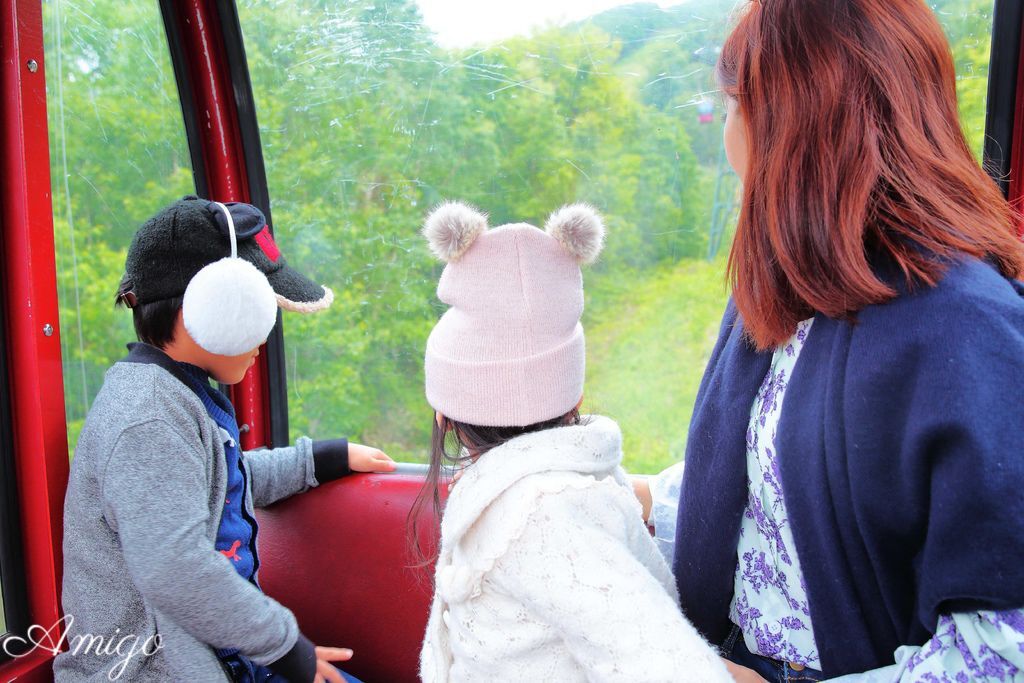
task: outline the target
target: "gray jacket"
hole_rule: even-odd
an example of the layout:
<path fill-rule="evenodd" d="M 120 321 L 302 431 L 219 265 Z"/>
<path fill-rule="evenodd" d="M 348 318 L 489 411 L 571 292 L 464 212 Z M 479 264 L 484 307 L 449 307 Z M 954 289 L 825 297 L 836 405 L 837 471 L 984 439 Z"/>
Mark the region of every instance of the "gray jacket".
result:
<path fill-rule="evenodd" d="M 236 648 L 259 664 L 271 664 L 301 648 L 306 659 L 313 653 L 308 640 L 301 636 L 293 613 L 240 576 L 214 545 L 224 504 L 227 476 L 222 435 L 198 397 L 174 375 L 174 365 L 157 359 L 117 362 L 110 370 L 86 420 L 73 461 L 65 504 L 63 605 L 68 628 L 67 651 L 57 656 L 54 667 L 56 681 L 225 681 L 229 679 L 212 648 Z M 245 452 L 242 457 L 250 490 L 248 512 L 317 485 L 312 441 L 302 437 L 294 447 Z M 153 347 L 139 345 L 148 356 L 164 355 Z"/>

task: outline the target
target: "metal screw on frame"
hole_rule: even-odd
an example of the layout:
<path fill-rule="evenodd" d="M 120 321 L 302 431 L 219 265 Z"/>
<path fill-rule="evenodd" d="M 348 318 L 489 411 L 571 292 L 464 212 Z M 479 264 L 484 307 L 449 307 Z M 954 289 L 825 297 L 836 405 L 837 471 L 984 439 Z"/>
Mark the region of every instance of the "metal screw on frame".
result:
<path fill-rule="evenodd" d="M 29 59 L 26 64 L 28 70 L 32 73 L 36 73 L 38 70 L 38 62 L 33 59 Z"/>
<path fill-rule="evenodd" d="M 43 326 L 43 331 L 44 335 L 48 337 L 52 336 L 54 332 L 54 327 L 48 323 Z"/>
<path fill-rule="evenodd" d="M 239 426 L 239 430 L 240 434 L 248 433 L 250 431 L 250 427 L 247 423 L 243 423 L 243 424 Z"/>

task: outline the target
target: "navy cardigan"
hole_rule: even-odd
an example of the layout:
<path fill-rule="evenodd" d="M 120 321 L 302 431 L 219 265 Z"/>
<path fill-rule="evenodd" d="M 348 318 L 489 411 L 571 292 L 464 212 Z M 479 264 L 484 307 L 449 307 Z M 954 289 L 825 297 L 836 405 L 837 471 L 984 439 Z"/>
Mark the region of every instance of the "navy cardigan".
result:
<path fill-rule="evenodd" d="M 901 645 L 921 645 L 933 635 L 940 613 L 1024 608 L 1024 284 L 1006 279 L 987 263 L 967 258 L 950 267 L 939 285 L 908 292 L 904 286 L 894 301 L 862 309 L 853 323 L 817 316 L 788 388 L 776 436 L 784 498 L 805 580 L 815 638 L 825 675 L 832 677 L 893 664 L 893 651 Z M 734 305 L 730 303 L 698 394 L 690 430 L 678 520 L 674 568 L 684 613 L 704 635 L 717 644 L 727 637 L 740 525 L 747 497 L 745 435 L 755 394 L 769 368 L 771 352 L 758 353 L 748 344 Z"/>

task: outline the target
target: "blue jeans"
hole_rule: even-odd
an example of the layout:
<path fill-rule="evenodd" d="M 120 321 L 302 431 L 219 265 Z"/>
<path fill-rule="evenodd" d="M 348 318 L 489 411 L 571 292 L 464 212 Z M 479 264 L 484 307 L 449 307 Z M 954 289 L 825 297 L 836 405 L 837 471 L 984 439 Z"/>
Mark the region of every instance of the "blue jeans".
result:
<path fill-rule="evenodd" d="M 275 674 L 266 667 L 254 664 L 251 660 L 235 652 L 231 654 L 218 653 L 222 662 L 230 673 L 232 680 L 236 683 L 288 683 L 285 677 Z M 346 683 L 363 683 L 359 679 L 338 669 Z"/>
<path fill-rule="evenodd" d="M 769 683 L 785 683 L 801 681 L 810 681 L 817 682 L 826 680 L 822 672 L 808 668 L 798 671 L 794 669 L 787 663 L 752 653 L 746 646 L 739 627 L 733 626 L 732 630 L 721 648 L 722 652 L 726 659 L 736 664 L 751 669 L 757 673 Z"/>

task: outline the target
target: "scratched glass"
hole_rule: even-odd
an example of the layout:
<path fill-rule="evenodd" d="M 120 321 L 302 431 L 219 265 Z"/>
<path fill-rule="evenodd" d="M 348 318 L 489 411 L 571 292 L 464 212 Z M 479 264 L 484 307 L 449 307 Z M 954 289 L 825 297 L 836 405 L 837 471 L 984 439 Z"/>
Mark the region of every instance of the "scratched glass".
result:
<path fill-rule="evenodd" d="M 342 434 L 383 448 L 399 460 L 422 461 L 427 450 L 432 414 L 423 397 L 422 357 L 425 340 L 442 307 L 433 295 L 441 266 L 431 259 L 418 231 L 426 211 L 442 199 L 463 199 L 489 212 L 492 226 L 513 220 L 542 224 L 547 213 L 577 199 L 595 204 L 607 218 L 608 242 L 599 264 L 586 270 L 588 362 L 585 409 L 615 417 L 624 429 L 626 467 L 637 472 L 655 472 L 683 457 L 689 414 L 725 302 L 724 266 L 736 214 L 737 181 L 723 158 L 722 111 L 711 74 L 735 0 L 693 0 L 673 6 L 535 2 L 455 4 L 439 0 L 331 3 L 311 1 L 242 0 L 239 6 L 264 148 L 276 233 L 286 254 L 338 293 L 332 310 L 314 317 L 284 316 L 291 430 L 323 437 Z M 967 132 L 980 155 L 992 0 L 946 0 L 933 3 L 954 44 Z"/>
<path fill-rule="evenodd" d="M 126 250 L 138 225 L 161 206 L 195 190 L 178 96 L 158 4 L 148 0 L 48 0 L 43 2 L 46 82 L 61 344 L 68 439 L 72 452 L 90 404 L 102 384 L 105 369 L 126 353 L 125 344 L 135 339 L 129 311 L 113 308 L 114 296 L 123 273 Z"/>

